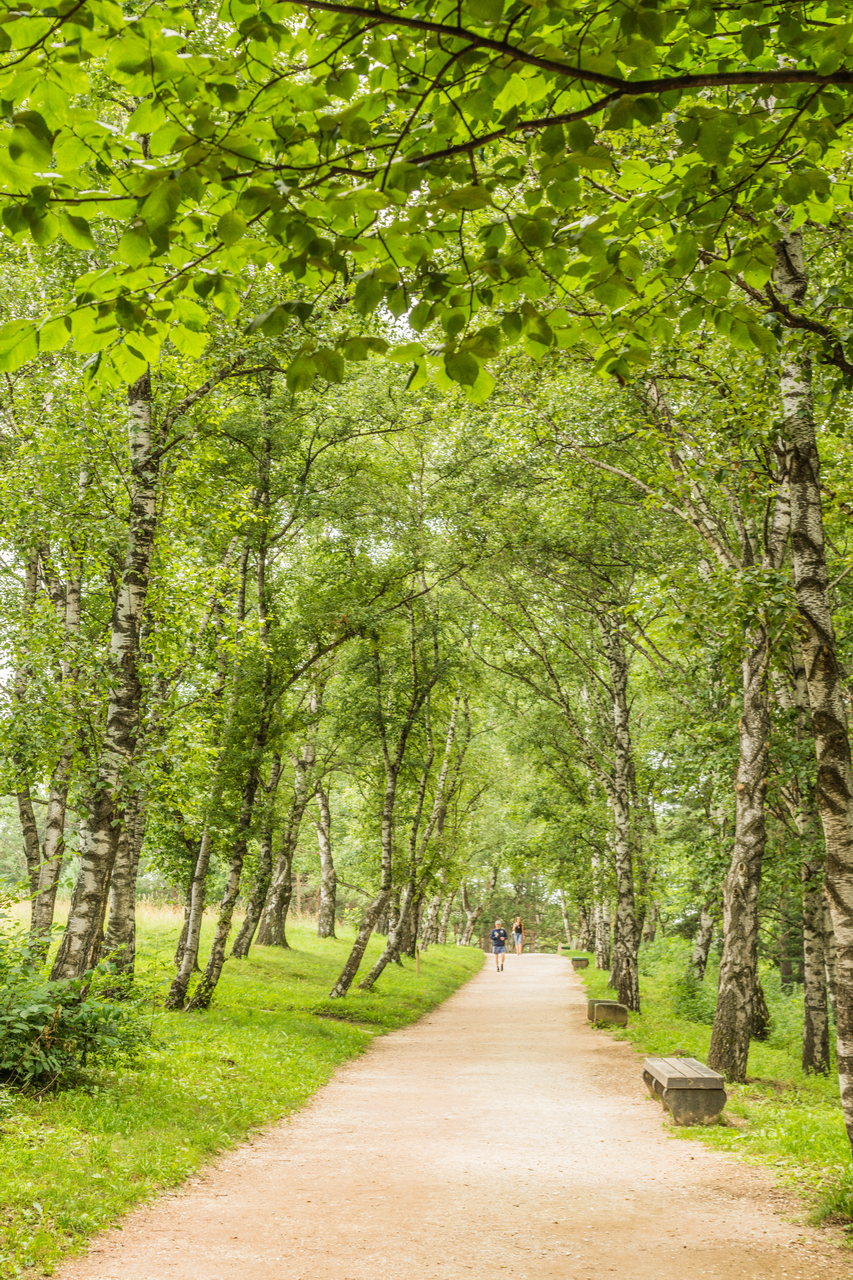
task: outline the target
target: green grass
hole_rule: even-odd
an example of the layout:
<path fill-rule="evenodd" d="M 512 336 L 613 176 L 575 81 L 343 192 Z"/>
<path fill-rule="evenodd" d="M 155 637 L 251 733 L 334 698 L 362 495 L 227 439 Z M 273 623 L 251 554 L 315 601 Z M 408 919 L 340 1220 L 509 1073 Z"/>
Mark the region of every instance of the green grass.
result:
<path fill-rule="evenodd" d="M 288 925 L 292 950 L 254 949 L 247 961 L 228 961 L 213 1008 L 204 1014 L 153 1013 L 154 1052 L 139 1068 L 120 1075 L 94 1075 L 85 1086 L 37 1099 L 0 1090 L 0 1278 L 49 1273 L 57 1261 L 155 1191 L 178 1184 L 216 1154 L 244 1140 L 252 1132 L 300 1107 L 341 1063 L 365 1050 L 375 1035 L 411 1023 L 448 996 L 482 966 L 483 954 L 474 948 L 433 947 L 422 958 L 419 978 L 412 963 L 388 969 L 373 994 L 354 992 L 343 1001 L 328 1001 L 328 992 L 352 943 L 348 928 L 338 940 L 319 940 L 309 921 Z M 141 967 L 145 981 L 165 992 L 174 971 L 170 963 L 179 921 L 170 911 L 148 910 L 140 918 Z M 379 951 L 380 939 L 373 939 L 363 969 Z"/>
<path fill-rule="evenodd" d="M 853 1221 L 853 1163 L 841 1110 L 837 1077 L 834 1073 L 828 1078 L 805 1076 L 800 1065 L 803 1007 L 802 994 L 784 995 L 775 969 L 761 973 L 772 1021 L 768 1041 L 751 1043 L 746 1085 L 728 1085 L 727 1124 L 672 1130 L 679 1136 L 694 1138 L 735 1153 L 747 1162 L 771 1165 L 780 1179 L 808 1196 L 813 1221 Z M 640 952 L 641 1015 L 630 1014 L 630 1027 L 612 1032 L 617 1038 L 629 1040 L 642 1053 L 666 1056 L 680 1051 L 707 1062 L 718 972 L 711 965 L 700 990 L 691 992 L 682 982 L 690 946 L 678 940 L 663 939 Z M 608 975 L 591 968 L 580 972 L 591 995 L 606 995 Z"/>

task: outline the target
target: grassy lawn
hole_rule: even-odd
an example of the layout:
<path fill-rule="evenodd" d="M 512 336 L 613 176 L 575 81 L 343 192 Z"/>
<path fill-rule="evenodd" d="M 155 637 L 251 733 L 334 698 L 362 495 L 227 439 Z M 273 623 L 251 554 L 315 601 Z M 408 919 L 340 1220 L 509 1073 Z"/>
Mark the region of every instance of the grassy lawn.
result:
<path fill-rule="evenodd" d="M 808 1195 L 816 1223 L 827 1218 L 853 1223 L 853 1167 L 840 1104 L 837 1075 L 826 1078 L 804 1076 L 800 1064 L 803 1006 L 802 994 L 783 994 L 776 971 L 771 969 L 761 975 L 772 1019 L 768 1041 L 751 1043 L 747 1084 L 726 1086 L 729 1099 L 726 1109 L 727 1124 L 672 1130 L 679 1136 L 695 1138 L 730 1151 L 749 1162 L 771 1165 L 782 1180 Z M 680 1051 L 707 1062 L 718 972 L 710 965 L 703 987 L 692 991 L 683 981 L 690 945 L 665 938 L 640 952 L 641 1015 L 630 1014 L 630 1026 L 611 1033 L 632 1043 L 643 1053 L 667 1056 Z M 608 975 L 590 968 L 580 973 L 591 995 L 606 995 Z"/>
<path fill-rule="evenodd" d="M 247 961 L 228 961 L 212 1010 L 202 1014 L 152 1012 L 155 1050 L 139 1068 L 120 1075 L 93 1075 L 86 1086 L 36 1099 L 0 1090 L 0 1278 L 50 1273 L 56 1261 L 155 1191 L 178 1184 L 217 1153 L 240 1142 L 252 1132 L 300 1107 L 342 1062 L 362 1052 L 376 1035 L 412 1022 L 447 997 L 483 965 L 483 953 L 473 948 L 433 947 L 422 958 L 419 978 L 412 963 L 387 969 L 373 994 L 354 992 L 344 1001 L 328 1001 L 328 992 L 352 943 L 352 930 L 342 928 L 339 940 L 318 940 L 313 921 L 289 924 L 290 951 L 256 947 Z M 139 918 L 143 978 L 164 993 L 174 973 L 171 958 L 181 920 L 171 911 L 147 909 Z M 372 939 L 362 971 L 380 951 L 380 939 Z"/>

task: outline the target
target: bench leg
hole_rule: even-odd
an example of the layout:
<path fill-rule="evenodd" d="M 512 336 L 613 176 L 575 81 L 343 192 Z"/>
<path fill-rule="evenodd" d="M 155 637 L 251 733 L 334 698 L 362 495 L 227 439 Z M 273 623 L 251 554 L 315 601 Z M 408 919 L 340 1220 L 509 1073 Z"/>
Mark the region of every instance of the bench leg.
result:
<path fill-rule="evenodd" d="M 727 1095 L 723 1089 L 665 1089 L 662 1094 L 662 1101 L 665 1108 L 669 1110 L 676 1124 L 684 1126 L 715 1123 L 721 1113 L 727 1100 Z"/>
<path fill-rule="evenodd" d="M 643 1070 L 643 1079 L 652 1100 L 660 1103 L 662 1100 L 658 1091 L 659 1087 L 658 1083 L 648 1070 Z"/>

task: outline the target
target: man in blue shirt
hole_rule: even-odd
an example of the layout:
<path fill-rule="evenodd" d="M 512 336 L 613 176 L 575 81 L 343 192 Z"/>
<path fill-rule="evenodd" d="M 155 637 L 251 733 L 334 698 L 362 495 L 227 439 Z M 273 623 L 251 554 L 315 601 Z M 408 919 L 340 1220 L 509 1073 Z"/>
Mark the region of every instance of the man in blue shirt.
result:
<path fill-rule="evenodd" d="M 506 951 L 506 944 L 508 936 L 507 931 L 503 929 L 501 919 L 496 919 L 494 928 L 489 935 L 492 943 L 492 947 L 496 962 L 496 971 L 502 971 L 504 966 L 504 958 Z"/>

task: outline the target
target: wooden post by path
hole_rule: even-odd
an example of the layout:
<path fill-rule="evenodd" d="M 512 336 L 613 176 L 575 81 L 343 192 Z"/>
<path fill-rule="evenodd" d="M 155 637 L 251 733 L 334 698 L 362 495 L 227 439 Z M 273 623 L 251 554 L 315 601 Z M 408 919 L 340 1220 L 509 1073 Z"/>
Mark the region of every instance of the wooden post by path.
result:
<path fill-rule="evenodd" d="M 420 976 L 420 947 L 416 945 L 415 962 L 416 976 Z"/>

